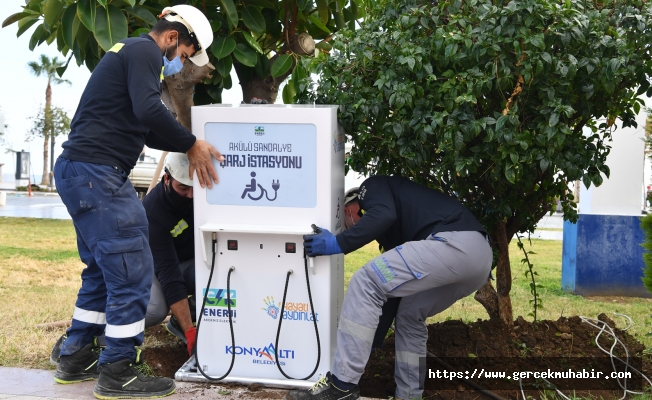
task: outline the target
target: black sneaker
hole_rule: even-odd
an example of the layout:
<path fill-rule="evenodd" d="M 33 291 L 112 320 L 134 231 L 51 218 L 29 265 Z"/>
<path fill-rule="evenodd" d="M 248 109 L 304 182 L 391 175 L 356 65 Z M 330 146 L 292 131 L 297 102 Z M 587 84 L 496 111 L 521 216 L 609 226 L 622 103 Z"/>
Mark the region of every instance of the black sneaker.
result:
<path fill-rule="evenodd" d="M 98 363 L 101 349 L 93 343 L 88 344 L 73 354 L 66 356 L 60 356 L 58 365 L 54 377 L 55 382 L 62 384 L 69 384 L 98 379 L 99 375 L 98 367 Z"/>
<path fill-rule="evenodd" d="M 186 340 L 185 334 L 182 329 L 176 318 L 172 315 L 169 320 L 166 324 L 166 329 L 167 331 L 181 339 L 184 343 L 187 343 L 187 338 Z"/>
<path fill-rule="evenodd" d="M 284 400 L 341 400 L 339 399 L 354 400 L 360 398 L 360 390 L 357 384 L 352 387 L 348 390 L 344 390 L 340 389 L 333 384 L 330 372 L 328 372 L 325 377 L 320 378 L 309 390 L 298 390 L 288 391 Z"/>
<path fill-rule="evenodd" d="M 176 387 L 174 381 L 169 378 L 150 376 L 154 374 L 147 374 L 143 372 L 148 369 L 147 364 L 140 362 L 140 352 L 137 353 L 136 361 L 125 359 L 112 363 L 104 364 L 100 367 L 100 374 L 99 379 L 93 391 L 94 396 L 100 399 L 148 398 L 156 398 L 170 395 L 175 392 Z"/>

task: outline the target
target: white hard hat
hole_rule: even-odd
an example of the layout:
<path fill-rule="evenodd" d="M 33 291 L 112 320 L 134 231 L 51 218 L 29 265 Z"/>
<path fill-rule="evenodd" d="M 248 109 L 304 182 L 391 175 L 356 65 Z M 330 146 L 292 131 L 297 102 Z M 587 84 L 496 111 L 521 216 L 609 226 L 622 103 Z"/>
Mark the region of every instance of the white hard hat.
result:
<path fill-rule="evenodd" d="M 165 168 L 167 172 L 171 175 L 171 177 L 180 182 L 181 184 L 189 186 L 193 186 L 192 180 L 190 179 L 189 172 L 189 161 L 187 155 L 183 153 L 178 153 L 170 152 L 167 156 L 165 162 Z"/>
<path fill-rule="evenodd" d="M 346 191 L 345 196 L 344 204 L 346 205 L 351 202 L 358 199 L 359 191 L 359 187 L 354 187 Z"/>
<path fill-rule="evenodd" d="M 169 21 L 180 22 L 188 28 L 190 36 L 196 51 L 194 56 L 189 58 L 192 62 L 198 66 L 202 66 L 208 63 L 209 59 L 206 51 L 210 46 L 213 40 L 213 32 L 209 22 L 205 15 L 195 7 L 188 5 L 176 5 L 176 6 L 164 8 L 160 16 Z"/>

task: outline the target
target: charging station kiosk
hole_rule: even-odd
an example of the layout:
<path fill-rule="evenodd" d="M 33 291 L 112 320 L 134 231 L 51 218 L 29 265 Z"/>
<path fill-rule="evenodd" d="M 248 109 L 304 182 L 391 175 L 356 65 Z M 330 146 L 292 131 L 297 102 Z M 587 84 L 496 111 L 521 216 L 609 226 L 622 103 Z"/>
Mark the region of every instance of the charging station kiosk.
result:
<path fill-rule="evenodd" d="M 195 136 L 210 143 L 224 155 L 225 162 L 213 161 L 220 180 L 211 190 L 194 183 L 195 253 L 197 314 L 205 293 L 207 297 L 201 321 L 197 350 L 199 365 L 205 374 L 217 378 L 227 372 L 235 352 L 234 366 L 224 382 L 256 383 L 273 387 L 308 388 L 329 370 L 334 356 L 337 325 L 343 298 L 343 254 L 304 259 L 303 235 L 312 233 L 311 223 L 337 234 L 343 229 L 344 159 L 344 136 L 337 123 L 337 107 L 310 105 L 218 105 L 192 107 L 192 129 Z M 193 357 L 175 375 L 176 380 L 209 382 L 198 370 Z M 309 282 L 318 330 L 320 354 L 308 295 L 307 278 Z M 285 310 L 281 316 L 281 303 L 288 278 Z M 233 348 L 229 320 L 229 302 L 235 341 Z M 286 374 L 296 379 L 288 379 L 279 371 L 277 360 Z M 231 268 L 230 289 L 227 297 L 227 276 Z M 282 326 L 276 347 L 278 324 L 282 317 Z M 316 369 L 308 380 L 300 380 Z M 210 267 L 215 268 L 209 284 Z"/>

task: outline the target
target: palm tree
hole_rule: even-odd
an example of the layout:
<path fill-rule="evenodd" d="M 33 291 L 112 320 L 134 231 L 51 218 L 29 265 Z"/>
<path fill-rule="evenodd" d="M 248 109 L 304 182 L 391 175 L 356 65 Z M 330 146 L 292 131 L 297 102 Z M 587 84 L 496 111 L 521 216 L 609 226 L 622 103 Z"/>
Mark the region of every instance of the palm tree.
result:
<path fill-rule="evenodd" d="M 52 91 L 51 84 L 61 84 L 66 83 L 70 85 L 72 83 L 68 80 L 59 78 L 56 74 L 58 68 L 64 67 L 65 63 L 64 61 L 59 61 L 56 56 L 51 59 L 45 55 L 40 55 L 40 62 L 33 61 L 28 63 L 28 66 L 33 74 L 38 77 L 42 75 L 46 76 L 48 80 L 46 91 L 45 115 L 50 117 Z M 44 141 L 44 149 L 43 172 L 41 185 L 48 185 L 50 180 L 48 170 L 48 147 L 51 130 L 47 122 L 43 133 Z M 54 137 L 52 137 L 52 153 L 54 150 Z"/>

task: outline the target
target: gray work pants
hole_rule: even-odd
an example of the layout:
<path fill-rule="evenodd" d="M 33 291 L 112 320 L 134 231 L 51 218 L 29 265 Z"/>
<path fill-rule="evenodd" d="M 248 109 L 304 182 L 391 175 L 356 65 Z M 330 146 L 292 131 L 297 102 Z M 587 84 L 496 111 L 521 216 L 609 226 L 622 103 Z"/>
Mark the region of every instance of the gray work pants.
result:
<path fill-rule="evenodd" d="M 479 289 L 488 280 L 492 262 L 492 250 L 484 236 L 477 231 L 462 232 L 440 232 L 424 240 L 405 243 L 373 259 L 354 274 L 350 281 L 344 300 L 337 333 L 337 348 L 331 372 L 344 382 L 358 383 L 369 357 L 382 306 L 389 297 L 402 297 L 396 316 L 395 349 L 395 378 L 397 386 L 395 399 L 412 399 L 421 397 L 426 370 L 419 368 L 419 358 L 426 356 L 427 329 L 426 318 L 441 312 L 460 299 Z"/>
<path fill-rule="evenodd" d="M 150 299 L 147 308 L 145 320 L 145 326 L 148 327 L 156 325 L 160 323 L 165 319 L 169 312 L 169 307 L 166 301 L 161 285 L 156 276 L 154 276 L 152 285 Z M 194 288 L 194 264 L 194 259 L 193 259 L 179 263 L 179 267 L 181 274 L 186 281 L 186 286 Z M 189 301 L 191 316 L 194 322 L 195 314 L 194 289 L 190 294 L 194 295 Z M 192 282 L 188 282 L 188 280 L 192 280 Z"/>

